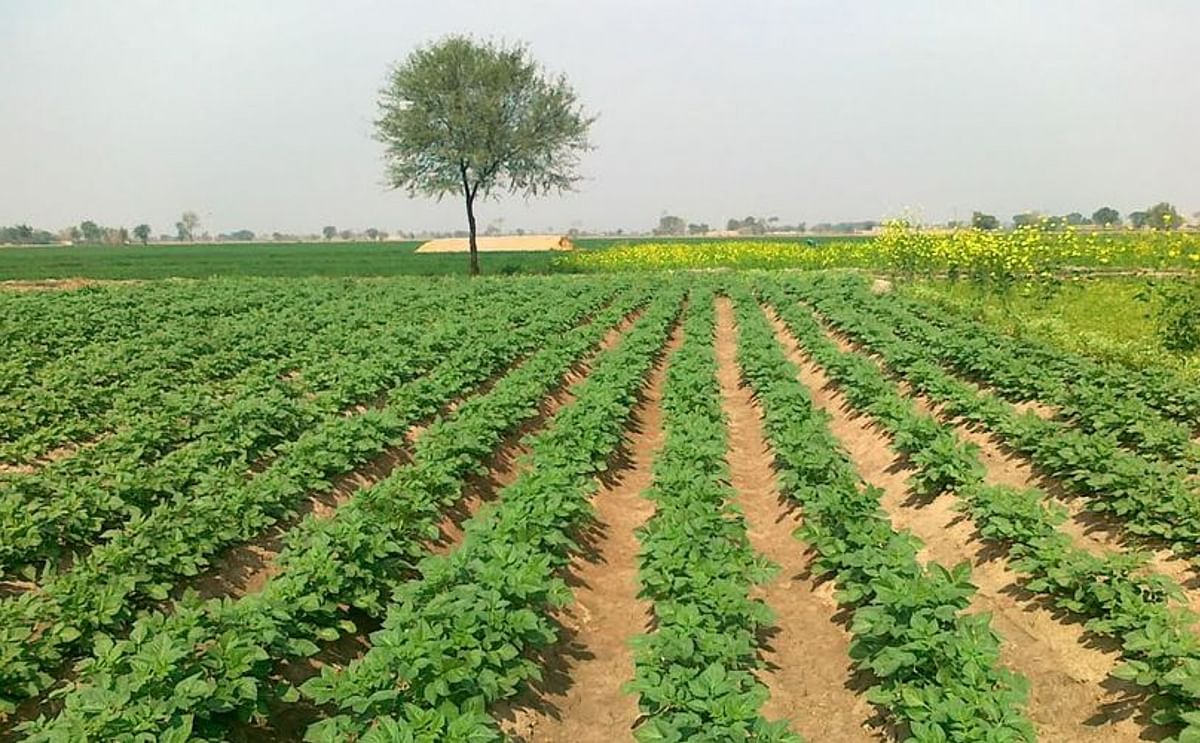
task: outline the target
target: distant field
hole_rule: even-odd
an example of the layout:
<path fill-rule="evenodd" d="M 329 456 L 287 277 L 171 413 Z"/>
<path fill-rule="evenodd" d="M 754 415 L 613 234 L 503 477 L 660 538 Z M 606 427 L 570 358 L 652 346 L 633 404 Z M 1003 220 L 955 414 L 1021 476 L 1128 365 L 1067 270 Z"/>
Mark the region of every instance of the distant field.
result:
<path fill-rule="evenodd" d="M 121 279 L 150 279 L 171 277 L 202 278 L 219 275 L 238 276 L 335 276 L 443 275 L 466 272 L 467 255 L 452 254 L 417 255 L 413 253 L 420 241 L 398 242 L 221 244 L 125 246 L 52 246 L 0 248 L 0 280 L 28 280 L 70 278 Z M 484 273 L 536 273 L 548 271 L 552 254 L 543 252 L 488 254 L 480 258 Z"/>
<path fill-rule="evenodd" d="M 213 276 L 372 276 L 465 274 L 468 259 L 465 254 L 413 254 L 422 241 L 396 242 L 276 243 L 246 244 L 157 244 L 146 246 L 44 246 L 0 248 L 0 280 L 31 280 L 77 278 L 108 279 L 203 278 Z M 545 273 L 552 270 L 551 263 L 559 253 L 543 252 L 518 252 L 481 255 L 481 264 L 484 274 Z M 604 238 L 576 240 L 576 245 L 585 250 L 606 249 L 617 245 L 650 242 L 655 238 Z M 688 245 L 728 242 L 725 238 L 696 238 L 687 240 Z M 766 238 L 770 241 L 794 242 L 797 238 Z M 832 238 L 817 237 L 818 242 Z"/>

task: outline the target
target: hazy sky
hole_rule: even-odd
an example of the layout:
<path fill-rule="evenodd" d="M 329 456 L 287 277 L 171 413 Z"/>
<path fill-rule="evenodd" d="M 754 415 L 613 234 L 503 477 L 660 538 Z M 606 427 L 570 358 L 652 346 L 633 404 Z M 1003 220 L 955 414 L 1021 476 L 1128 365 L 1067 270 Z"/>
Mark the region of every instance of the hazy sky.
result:
<path fill-rule="evenodd" d="M 318 231 L 322 225 L 410 230 L 460 228 L 465 222 L 459 201 L 411 200 L 382 186 L 381 146 L 371 138 L 375 99 L 389 66 L 417 44 L 456 31 L 526 41 L 545 66 L 570 76 L 586 105 L 600 115 L 579 193 L 530 202 L 511 200 L 483 205 L 481 224 L 503 217 L 506 229 L 651 227 L 664 210 L 713 225 L 749 214 L 812 222 L 875 218 L 911 211 L 936 221 L 983 209 L 1005 217 L 1026 209 L 1087 212 L 1109 203 L 1124 213 L 1166 198 L 1189 214 L 1200 208 L 1200 6 L 1197 0 L 794 1 L 732 0 L 432 0 L 401 2 L 278 0 L 0 0 L 0 224 L 23 222 L 54 229 L 89 217 L 107 225 L 150 222 L 156 232 L 169 232 L 182 209 L 195 209 L 208 230 Z"/>

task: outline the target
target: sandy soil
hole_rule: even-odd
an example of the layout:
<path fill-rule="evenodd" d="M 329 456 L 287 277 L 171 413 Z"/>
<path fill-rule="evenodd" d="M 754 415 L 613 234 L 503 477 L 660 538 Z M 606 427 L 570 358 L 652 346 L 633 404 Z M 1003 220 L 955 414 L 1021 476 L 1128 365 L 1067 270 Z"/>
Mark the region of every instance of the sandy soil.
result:
<path fill-rule="evenodd" d="M 866 741 L 883 737 L 881 732 L 868 730 L 876 710 L 856 692 L 859 688 L 849 654 L 850 634 L 839 620 L 832 582 L 817 582 L 811 574 L 812 555 L 791 534 L 801 523 L 800 511 L 781 495 L 773 467 L 774 455 L 765 439 L 760 410 L 750 390 L 741 384 L 737 356 L 737 334 L 731 301 L 723 297 L 718 300 L 717 350 L 723 405 L 728 419 L 730 446 L 727 457 L 738 504 L 747 518 L 748 536 L 754 549 L 780 566 L 780 573 L 774 580 L 758 588 L 755 594 L 776 612 L 777 622 L 765 642 L 764 655 L 768 671 L 759 675 L 772 695 L 761 711 L 768 720 L 787 719 L 793 730 L 811 740 Z"/>
<path fill-rule="evenodd" d="M 587 534 L 580 536 L 584 547 L 569 567 L 568 581 L 572 586 L 576 602 L 555 614 L 561 629 L 561 641 L 540 656 L 546 678 L 529 691 L 493 710 L 505 734 L 517 740 L 533 742 L 572 741 L 576 743 L 599 743 L 630 739 L 639 714 L 636 695 L 625 693 L 621 687 L 634 677 L 635 667 L 629 639 L 646 631 L 652 618 L 652 606 L 637 596 L 638 542 L 634 530 L 652 516 L 655 506 L 641 495 L 652 483 L 652 463 L 663 442 L 661 399 L 668 356 L 682 344 L 682 332 L 678 329 L 669 340 L 665 357 L 651 373 L 641 404 L 634 411 L 631 429 L 616 468 L 607 473 L 593 499 L 596 520 Z"/>

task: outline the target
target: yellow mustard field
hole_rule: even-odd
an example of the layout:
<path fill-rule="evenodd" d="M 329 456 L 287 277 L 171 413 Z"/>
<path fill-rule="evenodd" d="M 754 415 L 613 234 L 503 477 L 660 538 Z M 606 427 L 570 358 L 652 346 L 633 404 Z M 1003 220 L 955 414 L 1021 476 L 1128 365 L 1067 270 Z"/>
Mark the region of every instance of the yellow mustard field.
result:
<path fill-rule="evenodd" d="M 682 269 L 753 268 L 863 268 L 904 273 L 944 273 L 991 277 L 1019 276 L 1082 268 L 1200 269 L 1200 234 L 1179 232 L 1087 232 L 1073 229 L 1049 230 L 1034 226 L 999 233 L 971 229 L 948 232 L 927 232 L 899 223 L 891 223 L 874 239 L 811 243 L 804 241 L 735 240 L 715 242 L 659 242 L 622 245 L 608 250 L 582 251 L 555 259 L 557 269 L 589 271 L 644 271 Z"/>

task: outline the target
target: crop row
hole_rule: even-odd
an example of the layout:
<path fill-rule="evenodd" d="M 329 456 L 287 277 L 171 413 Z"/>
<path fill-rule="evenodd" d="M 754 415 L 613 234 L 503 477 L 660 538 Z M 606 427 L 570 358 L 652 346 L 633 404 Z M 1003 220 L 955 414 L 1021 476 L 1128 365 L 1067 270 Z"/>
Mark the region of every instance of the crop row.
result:
<path fill-rule="evenodd" d="M 29 725 L 33 740 L 56 740 L 65 737 L 109 739 L 125 735 L 191 735 L 221 740 L 238 720 L 258 719 L 270 699 L 289 697 L 269 683 L 278 661 L 308 657 L 318 649 L 314 642 L 335 640 L 341 633 L 356 631 L 347 617 L 351 609 L 378 616 L 398 589 L 412 578 L 442 511 L 459 499 L 465 477 L 480 470 L 482 463 L 504 435 L 535 415 L 538 402 L 621 315 L 616 306 L 602 312 L 595 322 L 558 335 L 482 395 L 468 399 L 445 420 L 434 424 L 415 442 L 411 461 L 374 485 L 360 490 L 327 520 L 307 519 L 290 534 L 273 576 L 261 591 L 234 601 L 182 602 L 171 614 L 153 613 L 137 620 L 126 640 L 99 639 L 94 657 L 77 666 L 79 681 L 64 688 L 65 704 L 59 716 Z M 673 312 L 674 299 L 659 297 L 629 335 L 643 337 Z M 606 352 L 596 364 L 596 371 L 628 361 L 629 339 L 614 352 Z"/>
<path fill-rule="evenodd" d="M 749 596 L 753 586 L 769 579 L 777 569 L 749 546 L 744 517 L 734 508 L 725 457 L 728 443 L 725 418 L 721 408 L 714 340 L 715 329 L 711 291 L 692 291 L 692 306 L 684 326 L 684 342 L 670 360 L 662 400 L 665 442 L 654 463 L 654 483 L 645 496 L 656 504 L 655 515 L 637 532 L 642 545 L 639 561 L 641 595 L 653 601 L 654 630 L 635 639 L 635 679 L 627 688 L 639 695 L 642 718 L 635 735 L 642 741 L 726 740 L 799 741 L 783 721 L 770 723 L 758 712 L 769 692 L 753 672 L 760 667 L 758 637 L 774 623 L 771 611 L 762 601 Z"/>
<path fill-rule="evenodd" d="M 1086 499 L 1091 510 L 1115 515 L 1127 531 L 1140 537 L 1165 541 L 1182 554 L 1200 555 L 1200 499 L 1186 469 L 1177 463 L 1145 458 L 1121 448 L 1113 436 L 1082 431 L 1063 421 L 1044 420 L 1031 413 L 1019 413 L 1012 405 L 949 374 L 938 364 L 928 358 L 921 345 L 904 339 L 873 316 L 842 300 L 837 292 L 810 287 L 795 287 L 795 296 L 812 304 L 831 322 L 869 350 L 880 355 L 889 368 L 941 406 L 944 414 L 988 428 L 1015 450 L 1023 454 L 1047 474 L 1058 478 L 1070 491 Z"/>
<path fill-rule="evenodd" d="M 264 393 L 261 379 L 252 380 L 200 426 L 206 433 L 154 462 L 142 458 L 159 428 L 144 417 L 132 424 L 127 433 L 34 474 L 15 477 L 0 486 L 0 569 L 9 568 L 18 560 L 30 564 L 80 546 L 94 545 L 100 534 L 179 496 L 189 500 L 243 487 L 249 465 L 306 430 L 337 424 L 348 402 L 362 402 L 364 391 L 373 396 L 443 366 L 446 355 L 463 345 L 493 345 L 519 326 L 545 299 L 545 291 L 536 296 L 512 295 L 500 308 L 491 303 L 461 309 L 454 319 L 432 324 L 424 340 L 397 346 L 382 328 L 373 347 L 357 354 L 346 348 L 326 349 L 326 357 L 333 351 L 341 368 L 339 376 L 307 399 Z M 590 310 L 608 292 L 584 291 L 574 303 L 564 303 L 574 313 Z M 265 385 L 270 389 L 282 383 L 269 376 Z"/>
<path fill-rule="evenodd" d="M 1195 429 L 1200 426 L 1200 391 L 1169 370 L 1157 368 L 1132 368 L 1113 361 L 1099 361 L 1077 353 L 1072 353 L 1025 338 L 1015 338 L 981 323 L 965 319 L 923 302 L 897 297 L 896 302 L 914 315 L 948 332 L 959 332 L 982 338 L 998 347 L 1007 350 L 1014 358 L 1025 360 L 1028 364 L 1045 369 L 1051 384 L 1056 378 L 1069 387 L 1077 379 L 1101 382 L 1116 392 L 1142 401 L 1165 417 Z"/>
<path fill-rule="evenodd" d="M 552 644 L 557 636 L 547 611 L 570 600 L 570 591 L 558 574 L 575 550 L 574 532 L 588 522 L 596 479 L 618 447 L 645 376 L 664 341 L 678 309 L 679 293 L 667 292 L 617 347 L 599 359 L 588 378 L 576 388 L 575 401 L 559 410 L 546 430 L 530 437 L 526 471 L 468 523 L 461 546 L 446 556 L 431 557 L 420 564 L 420 578 L 400 586 L 392 596 L 383 628 L 371 636 L 371 650 L 342 669 L 327 668 L 300 689 L 318 705 L 334 707 L 338 714 L 311 726 L 309 740 L 391 740 L 406 735 L 426 740 L 483 740 L 497 737 L 486 710 L 493 702 L 514 695 L 522 683 L 540 674 L 531 652 Z"/>
<path fill-rule="evenodd" d="M 1102 364 L 1065 352 L 1019 340 L 976 323 L 944 313 L 932 313 L 915 302 L 894 296 L 874 297 L 856 278 L 815 277 L 810 283 L 825 291 L 839 291 L 843 302 L 875 315 L 899 336 L 916 344 L 929 358 L 950 366 L 957 372 L 985 382 L 1010 401 L 1042 401 L 1056 406 L 1058 415 L 1088 432 L 1110 434 L 1125 446 L 1140 453 L 1169 460 L 1186 460 L 1193 468 L 1200 464 L 1200 446 L 1192 441 L 1193 429 L 1200 426 L 1200 391 L 1167 379 L 1154 384 L 1151 373 L 1136 373 L 1115 363 Z"/>
<path fill-rule="evenodd" d="M 24 383 L 7 391 L 0 408 L 4 431 L 0 453 L 5 461 L 25 462 L 73 442 L 81 443 L 120 426 L 123 420 L 145 413 L 150 403 L 171 405 L 170 391 L 227 380 L 258 361 L 272 361 L 305 346 L 305 340 L 330 328 L 338 330 L 339 320 L 361 299 L 334 295 L 307 308 L 302 303 L 305 295 L 282 290 L 276 299 L 258 308 L 229 317 L 195 317 L 114 343 L 94 345 L 42 367 Z M 362 321 L 375 322 L 364 313 Z"/>
<path fill-rule="evenodd" d="M 832 576 L 838 588 L 837 601 L 853 610 L 851 659 L 869 678 L 868 698 L 888 712 L 915 740 L 1033 740 L 1034 730 L 1024 711 L 1027 681 L 999 666 L 1000 643 L 987 615 L 965 613 L 975 588 L 969 581 L 970 565 L 964 563 L 948 569 L 936 563 L 923 564 L 916 558 L 921 543 L 908 532 L 896 532 L 879 503 L 880 491 L 862 482 L 803 385 L 797 380 L 798 369 L 787 359 L 757 303 L 742 289 L 734 291 L 739 329 L 739 356 L 743 373 L 763 406 L 766 430 L 774 449 L 785 493 L 803 508 L 805 522 L 798 535 L 816 551 L 814 574 Z"/>
<path fill-rule="evenodd" d="M 279 284 L 261 281 L 226 282 L 215 280 L 204 282 L 163 282 L 94 286 L 71 291 L 1 292 L 0 297 L 0 343 L 6 350 L 5 358 L 0 358 L 0 391 L 6 392 L 28 384 L 40 368 L 60 358 L 96 352 L 102 347 L 154 333 L 164 327 L 193 321 L 198 331 L 218 319 L 242 314 L 279 298 Z M 326 281 L 295 281 L 287 291 L 303 306 L 313 307 L 342 289 Z"/>
<path fill-rule="evenodd" d="M 892 437 L 892 447 L 917 467 L 924 482 L 939 482 L 939 488 L 955 494 L 984 537 L 1003 546 L 1014 569 L 1028 577 L 1023 588 L 1050 599 L 1058 608 L 1087 620 L 1088 631 L 1117 640 L 1125 662 L 1113 674 L 1144 688 L 1153 696 L 1154 723 L 1182 727 L 1180 742 L 1200 734 L 1200 716 L 1195 711 L 1200 703 L 1200 642 L 1189 628 L 1195 618 L 1178 606 L 1180 587 L 1164 576 L 1147 572 L 1145 555 L 1114 553 L 1093 554 L 1077 546 L 1058 527 L 1067 516 L 1060 507 L 1046 507 L 1044 492 L 988 485 L 977 447 L 960 441 L 953 429 L 922 413 L 873 362 L 857 354 L 844 352 L 828 339 L 809 312 L 789 301 L 785 293 L 768 293 L 777 310 L 811 356 L 823 366 L 839 384 L 853 407 L 874 419 Z"/>
<path fill-rule="evenodd" d="M 92 633 L 124 625 L 140 607 L 164 599 L 176 580 L 202 571 L 222 547 L 253 537 L 288 512 L 307 493 L 327 486 L 330 478 L 352 470 L 388 447 L 402 442 L 411 425 L 482 382 L 519 356 L 536 348 L 546 333 L 562 332 L 589 310 L 588 304 L 563 302 L 517 332 L 492 327 L 495 332 L 466 342 L 429 375 L 394 390 L 386 407 L 352 416 L 338 416 L 286 446 L 276 460 L 260 474 L 223 489 L 195 493 L 169 501 L 134 520 L 66 572 L 52 577 L 36 590 L 0 602 L 0 689 L 31 695 L 52 681 L 48 671 L 89 644 Z M 628 294 L 597 319 L 622 315 L 638 302 L 638 294 Z"/>
<path fill-rule="evenodd" d="M 191 320 L 105 347 L 94 347 L 95 353 L 69 357 L 44 370 L 26 386 L 6 396 L 0 418 L 7 422 L 0 454 L 10 461 L 24 461 L 71 442 L 107 443 L 111 432 L 126 432 L 126 449 L 135 448 L 147 460 L 204 431 L 206 420 L 238 399 L 254 400 L 254 393 L 271 392 L 283 399 L 304 400 L 337 383 L 342 389 L 341 396 L 321 395 L 330 405 L 355 403 L 378 388 L 388 356 L 380 352 L 391 342 L 405 348 L 420 344 L 425 327 L 454 317 L 461 309 L 503 300 L 514 291 L 494 282 L 477 286 L 410 288 L 388 285 L 369 285 L 310 307 L 302 306 L 291 288 L 281 289 L 276 303 L 230 319 L 219 318 L 197 328 Z M 343 363 L 346 355 L 360 359 L 361 373 L 353 377 Z M 112 448 L 103 446 L 95 459 L 104 463 Z M 529 286 L 518 285 L 516 294 L 531 294 Z"/>

